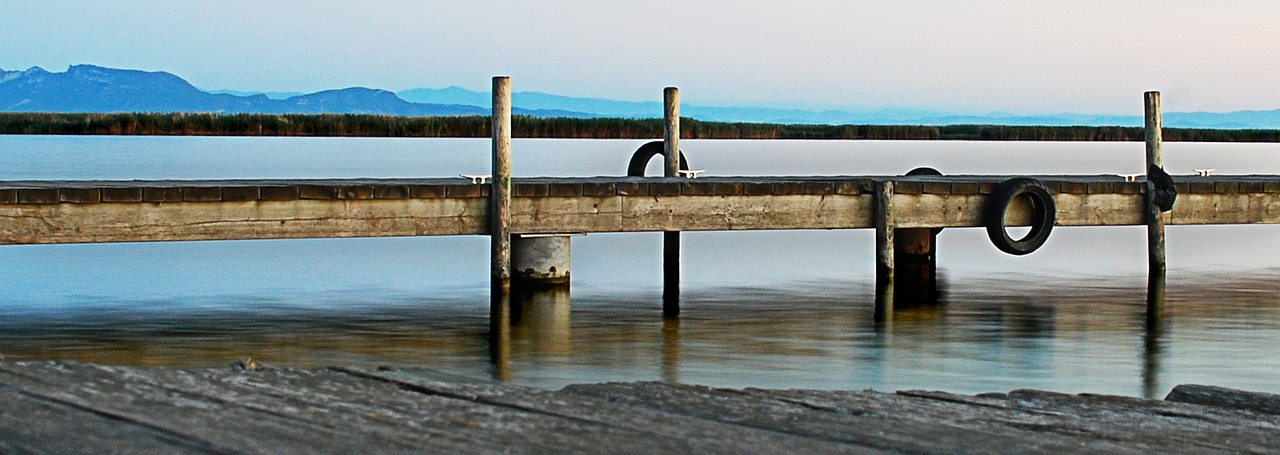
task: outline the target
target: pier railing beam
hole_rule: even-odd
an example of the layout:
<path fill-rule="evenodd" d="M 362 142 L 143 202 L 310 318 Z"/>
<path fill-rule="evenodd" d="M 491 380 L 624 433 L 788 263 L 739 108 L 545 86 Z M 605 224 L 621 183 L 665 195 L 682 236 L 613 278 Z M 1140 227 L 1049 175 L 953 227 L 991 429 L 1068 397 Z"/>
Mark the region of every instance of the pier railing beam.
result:
<path fill-rule="evenodd" d="M 895 270 L 894 257 L 894 227 L 893 206 L 894 182 L 890 181 L 877 182 L 877 188 L 875 202 L 875 216 L 877 260 L 876 277 L 876 294 L 875 317 L 877 322 L 886 322 L 891 321 L 894 307 Z"/>
<path fill-rule="evenodd" d="M 492 138 L 492 172 L 489 208 L 491 244 L 491 303 L 490 326 L 491 356 L 495 363 L 502 367 L 509 360 L 511 276 L 511 168 L 510 157 L 511 135 L 511 97 L 510 78 L 505 76 L 493 77 L 491 130 Z"/>
<path fill-rule="evenodd" d="M 1162 117 L 1160 105 L 1160 93 L 1155 91 L 1145 92 L 1144 99 L 1145 136 L 1147 176 L 1145 209 L 1148 232 L 1148 256 L 1149 266 L 1147 304 L 1149 321 L 1153 321 L 1162 315 L 1165 299 L 1166 260 L 1164 223 L 1160 209 L 1155 203 L 1155 189 L 1150 172 L 1153 167 L 1162 168 Z"/>
<path fill-rule="evenodd" d="M 680 231 L 665 231 L 664 235 L 663 248 L 664 286 L 663 297 L 663 313 L 666 318 L 678 317 L 680 310 L 679 300 L 680 262 Z M 664 177 L 678 177 L 680 150 L 679 146 L 680 126 L 679 91 L 677 87 L 666 87 L 664 93 Z"/>

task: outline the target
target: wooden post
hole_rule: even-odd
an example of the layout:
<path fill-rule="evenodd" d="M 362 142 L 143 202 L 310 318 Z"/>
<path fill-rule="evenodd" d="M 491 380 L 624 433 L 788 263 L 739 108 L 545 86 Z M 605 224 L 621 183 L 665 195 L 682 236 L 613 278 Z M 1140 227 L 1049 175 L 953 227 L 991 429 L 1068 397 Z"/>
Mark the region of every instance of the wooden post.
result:
<path fill-rule="evenodd" d="M 894 305 L 894 228 L 893 204 L 894 183 L 890 181 L 878 182 L 875 204 L 876 247 L 877 251 L 876 288 L 876 296 L 875 317 L 878 322 L 891 322 Z"/>
<path fill-rule="evenodd" d="M 1162 168 L 1162 120 L 1159 91 L 1145 92 L 1144 101 L 1145 134 L 1147 177 L 1146 219 L 1148 230 L 1148 254 L 1149 266 L 1147 302 L 1149 319 L 1158 319 L 1163 312 L 1165 297 L 1166 257 L 1164 224 L 1160 209 L 1155 205 L 1155 190 L 1150 173 L 1152 166 Z"/>
<path fill-rule="evenodd" d="M 680 124 L 679 91 L 677 87 L 665 87 L 664 92 L 664 150 L 665 165 L 664 177 L 678 177 L 679 165 L 679 146 Z"/>
<path fill-rule="evenodd" d="M 666 318 L 677 318 L 680 312 L 679 299 L 680 259 L 680 231 L 665 231 L 664 235 L 663 250 L 664 282 L 663 301 L 663 313 Z M 677 87 L 666 87 L 664 91 L 664 177 L 677 177 L 679 169 L 679 138 L 680 132 L 679 119 L 679 92 Z"/>
<path fill-rule="evenodd" d="M 501 351 L 509 349 L 510 323 L 511 236 L 511 222 L 510 209 L 512 184 L 511 179 L 510 147 L 511 143 L 511 101 L 510 78 L 505 76 L 493 77 L 491 130 L 492 134 L 492 173 L 489 209 L 491 242 L 491 305 L 490 336 L 495 360 L 507 358 Z"/>

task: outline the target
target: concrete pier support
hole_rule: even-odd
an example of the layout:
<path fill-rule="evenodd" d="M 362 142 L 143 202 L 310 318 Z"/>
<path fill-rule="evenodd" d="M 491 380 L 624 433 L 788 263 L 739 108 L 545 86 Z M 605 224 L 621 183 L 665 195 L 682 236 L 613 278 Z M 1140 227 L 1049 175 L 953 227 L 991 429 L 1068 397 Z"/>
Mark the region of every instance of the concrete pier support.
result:
<path fill-rule="evenodd" d="M 939 295 L 936 273 L 936 241 L 937 229 L 929 228 L 913 228 L 911 229 L 896 229 L 894 235 L 893 261 L 894 269 L 894 299 L 898 307 L 938 304 Z"/>
<path fill-rule="evenodd" d="M 517 235 L 512 237 L 511 262 L 513 288 L 518 290 L 560 287 L 568 288 L 570 281 L 571 246 L 570 235 Z"/>
<path fill-rule="evenodd" d="M 511 361 L 513 354 L 564 355 L 571 354 L 571 344 L 569 318 L 570 310 L 570 256 L 571 237 L 567 235 L 516 235 L 510 235 L 510 277 L 507 298 L 491 312 L 491 333 L 492 359 L 495 366 L 494 380 L 512 380 Z M 500 290 L 495 286 L 495 295 Z"/>

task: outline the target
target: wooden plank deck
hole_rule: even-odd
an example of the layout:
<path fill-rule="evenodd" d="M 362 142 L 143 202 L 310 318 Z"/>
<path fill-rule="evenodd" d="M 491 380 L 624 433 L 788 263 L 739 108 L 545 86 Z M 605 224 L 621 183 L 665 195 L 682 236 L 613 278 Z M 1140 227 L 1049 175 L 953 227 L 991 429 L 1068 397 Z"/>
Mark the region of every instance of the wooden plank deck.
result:
<path fill-rule="evenodd" d="M 63 362 L 0 362 L 0 453 L 793 453 L 1268 453 L 1280 453 L 1280 396 L 1194 385 L 1178 386 L 1165 401 L 1122 397 L 1026 391 L 971 396 L 921 391 L 904 392 L 723 389 L 666 383 L 617 383 L 571 386 L 557 392 L 450 376 L 426 370 L 362 369 L 219 369 L 189 370 L 109 366 Z"/>
<path fill-rule="evenodd" d="M 0 181 L 0 244 L 452 235 L 482 235 L 488 232 L 490 185 L 455 179 L 177 181 Z M 876 181 L 894 181 L 895 227 L 983 227 L 982 208 L 991 189 L 1010 176 L 958 176 L 703 177 L 699 179 L 612 177 L 514 179 L 511 206 L 512 233 L 559 233 L 801 229 L 860 229 L 875 227 L 873 190 Z M 1180 197 L 1173 211 L 1166 214 L 1165 224 L 1229 224 L 1280 223 L 1280 176 L 1175 176 Z M 1088 176 L 1036 176 L 1055 194 L 1058 226 L 1106 226 L 1143 224 L 1145 182 L 1109 175 Z M 1020 202 L 1010 207 L 1011 223 L 1019 223 Z"/>

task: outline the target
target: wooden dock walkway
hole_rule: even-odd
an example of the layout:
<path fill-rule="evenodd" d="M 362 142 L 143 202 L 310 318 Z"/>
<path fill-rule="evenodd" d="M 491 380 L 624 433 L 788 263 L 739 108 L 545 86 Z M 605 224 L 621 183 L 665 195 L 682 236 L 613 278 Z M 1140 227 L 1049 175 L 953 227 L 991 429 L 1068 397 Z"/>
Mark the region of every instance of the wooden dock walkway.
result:
<path fill-rule="evenodd" d="M 180 181 L 0 181 L 0 244 L 22 244 L 391 236 L 488 235 L 491 184 L 473 184 L 465 178 L 424 179 Z M 513 234 L 802 229 L 860 229 L 876 227 L 875 189 L 878 182 L 893 182 L 894 220 L 898 228 L 981 227 L 984 203 L 993 188 L 1011 176 L 867 176 L 648 178 L 637 177 L 513 178 L 511 229 Z M 1232 176 L 1177 175 L 1178 204 L 1165 216 L 1167 225 L 1280 223 L 1280 175 Z M 1144 225 L 1145 184 L 1114 175 L 1064 176 L 1035 176 L 1054 194 L 1058 226 Z M 1015 205 L 1009 208 L 1012 224 L 1024 209 Z"/>
<path fill-rule="evenodd" d="M 577 385 L 554 391 L 462 378 L 428 370 L 362 369 L 221 369 L 189 370 L 109 366 L 63 362 L 0 362 L 0 453 L 209 453 L 222 454 L 275 453 L 866 453 L 871 454 L 1062 453 L 1280 453 L 1280 396 L 1192 385 L 1178 386 L 1165 401 L 1101 395 L 1074 395 L 1028 390 L 972 396 L 922 391 L 903 392 L 724 389 L 668 383 L 620 383 Z"/>

